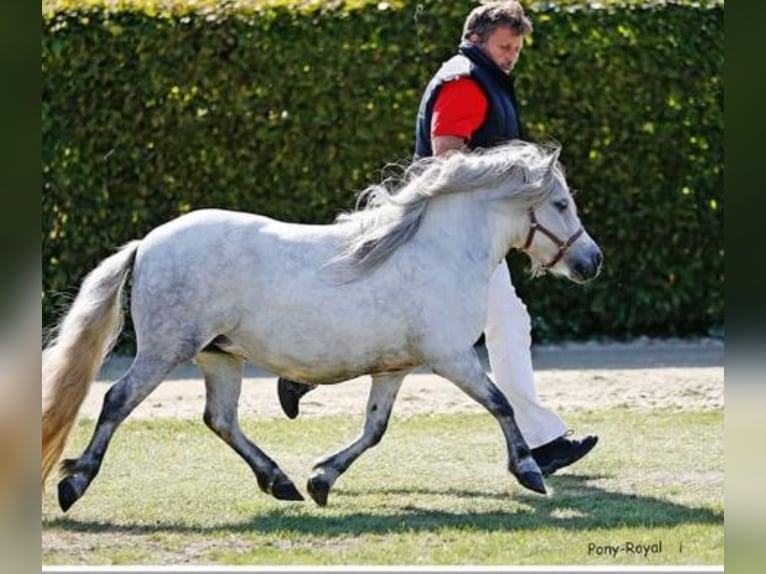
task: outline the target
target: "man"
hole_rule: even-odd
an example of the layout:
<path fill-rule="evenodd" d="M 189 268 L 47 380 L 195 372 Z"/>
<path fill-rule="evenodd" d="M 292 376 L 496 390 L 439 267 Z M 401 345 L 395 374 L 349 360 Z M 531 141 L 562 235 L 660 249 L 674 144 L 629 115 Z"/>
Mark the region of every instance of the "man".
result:
<path fill-rule="evenodd" d="M 521 129 L 511 74 L 532 26 L 521 5 L 515 1 L 487 2 L 473 9 L 465 21 L 462 40 L 456 55 L 442 65 L 426 88 L 421 100 L 416 125 L 415 158 L 493 146 L 508 140 L 521 138 Z M 547 476 L 585 456 L 596 444 L 598 437 L 589 435 L 580 441 L 566 438 L 569 432 L 561 419 L 540 403 L 536 392 L 531 356 L 531 323 L 526 307 L 516 294 L 506 262 L 502 261 L 490 280 L 488 314 L 485 330 L 485 341 L 496 385 L 503 391 L 514 409 L 517 422 L 543 475 Z M 279 378 L 278 389 L 281 406 L 290 419 L 297 416 L 300 398 L 315 387 Z"/>

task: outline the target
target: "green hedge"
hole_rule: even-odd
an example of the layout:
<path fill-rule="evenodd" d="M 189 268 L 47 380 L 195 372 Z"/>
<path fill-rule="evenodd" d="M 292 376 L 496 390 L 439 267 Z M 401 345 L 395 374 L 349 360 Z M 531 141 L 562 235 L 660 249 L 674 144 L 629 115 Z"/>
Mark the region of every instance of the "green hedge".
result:
<path fill-rule="evenodd" d="M 404 1 L 400 2 L 228 2 L 44 0 L 42 21 L 43 259 L 43 324 L 51 325 L 85 273 L 118 245 L 185 211 L 210 206 L 252 211 L 291 221 L 330 222 L 339 210 L 352 207 L 355 192 L 378 179 L 385 164 L 411 157 L 415 116 L 421 91 L 441 61 L 453 54 L 465 15 L 475 2 Z M 515 72 L 523 119 L 529 139 L 560 141 L 570 184 L 581 192 L 577 197 L 583 221 L 606 253 L 601 278 L 584 287 L 553 279 L 529 280 L 522 257 L 510 256 L 518 288 L 532 313 L 535 340 L 711 335 L 723 327 L 723 3 L 603 2 L 601 9 L 571 2 L 546 2 L 528 6 L 536 29 Z"/>

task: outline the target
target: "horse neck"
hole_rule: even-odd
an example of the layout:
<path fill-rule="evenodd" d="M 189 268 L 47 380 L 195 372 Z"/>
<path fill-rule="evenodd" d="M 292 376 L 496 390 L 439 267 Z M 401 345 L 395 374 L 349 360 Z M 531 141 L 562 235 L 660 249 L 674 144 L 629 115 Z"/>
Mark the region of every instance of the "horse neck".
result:
<path fill-rule="evenodd" d="M 526 222 L 526 209 L 512 205 L 510 199 L 490 199 L 488 194 L 483 194 L 478 201 L 483 202 L 486 225 L 490 247 L 490 257 L 496 266 L 508 253 L 513 248 L 519 248 L 523 245 L 527 231 Z"/>
<path fill-rule="evenodd" d="M 481 198 L 481 191 L 451 194 L 432 199 L 420 228 L 419 233 L 429 241 L 436 243 L 446 252 L 443 257 L 467 259 L 484 271 L 491 273 L 510 248 L 510 237 L 498 237 L 498 235 L 507 235 L 498 224 L 494 222 L 495 217 L 491 215 L 491 203 Z"/>

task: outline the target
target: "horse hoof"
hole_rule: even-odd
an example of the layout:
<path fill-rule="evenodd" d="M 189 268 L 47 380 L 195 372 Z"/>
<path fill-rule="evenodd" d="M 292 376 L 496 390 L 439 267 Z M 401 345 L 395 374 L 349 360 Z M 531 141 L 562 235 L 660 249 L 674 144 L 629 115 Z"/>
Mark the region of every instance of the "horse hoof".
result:
<path fill-rule="evenodd" d="M 58 484 L 58 499 L 59 505 L 63 512 L 67 512 L 70 507 L 77 501 L 80 496 L 72 483 L 72 477 L 68 477 L 61 480 Z"/>
<path fill-rule="evenodd" d="M 281 500 L 298 501 L 306 500 L 297 489 L 292 482 L 282 482 L 277 484 L 274 484 L 271 490 L 271 494 L 277 499 Z"/>
<path fill-rule="evenodd" d="M 547 492 L 541 473 L 529 471 L 520 473 L 517 478 L 520 483 L 525 487 L 535 492 L 542 494 L 546 494 Z"/>
<path fill-rule="evenodd" d="M 320 506 L 326 506 L 329 492 L 330 486 L 326 481 L 318 477 L 313 477 L 308 480 L 307 487 L 310 497 Z"/>

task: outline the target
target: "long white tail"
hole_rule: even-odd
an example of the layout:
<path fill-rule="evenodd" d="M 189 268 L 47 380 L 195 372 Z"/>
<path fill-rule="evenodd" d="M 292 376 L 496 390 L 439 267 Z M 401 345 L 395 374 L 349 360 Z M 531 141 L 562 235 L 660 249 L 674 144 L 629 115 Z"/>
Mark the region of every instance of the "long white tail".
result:
<path fill-rule="evenodd" d="M 66 315 L 61 322 L 55 339 L 42 350 L 42 481 L 43 485 L 62 454 L 74 422 L 91 385 L 106 357 L 114 345 L 123 325 L 122 300 L 123 289 L 140 241 L 136 240 L 126 244 L 123 248 L 100 263 L 84 280 L 78 294 Z"/>

